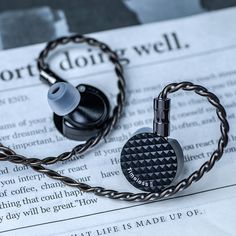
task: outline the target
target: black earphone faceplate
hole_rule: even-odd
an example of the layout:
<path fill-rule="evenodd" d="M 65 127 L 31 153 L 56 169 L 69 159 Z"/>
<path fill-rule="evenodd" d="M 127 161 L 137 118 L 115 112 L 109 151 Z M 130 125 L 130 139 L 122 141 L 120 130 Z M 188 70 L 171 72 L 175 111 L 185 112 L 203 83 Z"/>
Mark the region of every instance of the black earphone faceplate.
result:
<path fill-rule="evenodd" d="M 143 191 L 152 192 L 159 192 L 172 183 L 177 174 L 178 162 L 176 152 L 169 142 L 164 137 L 158 136 L 154 133 L 140 133 L 135 135 L 127 141 L 122 150 L 121 155 L 121 167 L 124 174 L 127 180 L 135 187 Z"/>
<path fill-rule="evenodd" d="M 109 117 L 110 109 L 110 104 L 108 99 L 104 93 L 100 90 L 92 86 L 84 84 L 82 84 L 75 87 L 80 91 L 81 99 L 79 105 L 74 111 L 69 114 L 65 116 L 59 116 L 54 113 L 53 117 L 56 128 L 67 138 L 79 141 L 84 141 L 91 137 L 96 135 L 103 126 Z"/>

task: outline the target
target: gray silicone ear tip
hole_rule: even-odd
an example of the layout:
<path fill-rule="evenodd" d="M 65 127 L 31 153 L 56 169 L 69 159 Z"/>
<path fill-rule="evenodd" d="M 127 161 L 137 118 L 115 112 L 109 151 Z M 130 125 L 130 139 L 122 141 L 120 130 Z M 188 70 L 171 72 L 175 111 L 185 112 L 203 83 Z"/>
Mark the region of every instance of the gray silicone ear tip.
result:
<path fill-rule="evenodd" d="M 60 116 L 63 116 L 68 114 L 74 110 L 79 104 L 80 100 L 80 94 L 78 90 L 72 85 L 68 83 L 64 82 L 59 82 L 54 84 L 50 87 L 50 88 L 48 92 L 48 102 L 53 112 Z"/>

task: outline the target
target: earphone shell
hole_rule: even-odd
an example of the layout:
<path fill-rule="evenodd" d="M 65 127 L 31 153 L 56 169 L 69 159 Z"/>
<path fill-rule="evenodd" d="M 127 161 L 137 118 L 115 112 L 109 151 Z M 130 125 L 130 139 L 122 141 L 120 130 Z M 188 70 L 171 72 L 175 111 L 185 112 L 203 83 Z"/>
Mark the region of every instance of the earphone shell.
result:
<path fill-rule="evenodd" d="M 109 117 L 110 111 L 110 104 L 108 99 L 104 93 L 100 90 L 92 86 L 84 84 L 81 84 L 76 87 L 79 91 L 81 96 L 79 105 L 76 109 L 69 114 L 64 116 L 59 116 L 54 113 L 53 118 L 55 125 L 59 132 L 69 139 L 80 141 L 84 141 L 94 136 L 103 128 Z"/>
<path fill-rule="evenodd" d="M 183 154 L 182 149 L 177 140 L 173 139 L 165 138 L 154 133 L 148 132 L 138 132 L 127 141 L 122 150 L 120 164 L 121 162 L 121 168 L 127 180 L 135 187 L 143 191 L 150 192 L 158 192 L 169 186 L 178 176 L 182 168 L 183 164 Z"/>
<path fill-rule="evenodd" d="M 176 139 L 170 138 L 168 136 L 168 141 L 172 147 L 175 151 L 177 158 L 177 163 L 178 163 L 176 175 L 174 179 L 173 178 L 173 182 L 179 177 L 181 172 L 183 168 L 184 162 L 184 158 L 183 151 L 180 144 L 179 143 Z M 138 134 L 145 133 L 151 133 L 152 131 L 153 130 L 149 127 L 141 127 L 143 128 L 139 128 L 133 135 L 133 136 Z"/>

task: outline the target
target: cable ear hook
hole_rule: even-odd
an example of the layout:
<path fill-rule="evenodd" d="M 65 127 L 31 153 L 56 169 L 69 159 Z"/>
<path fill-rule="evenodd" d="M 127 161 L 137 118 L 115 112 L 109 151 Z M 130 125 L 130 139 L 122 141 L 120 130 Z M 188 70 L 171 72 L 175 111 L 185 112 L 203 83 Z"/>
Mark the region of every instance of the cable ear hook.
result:
<path fill-rule="evenodd" d="M 154 109 L 153 132 L 151 132 L 147 129 L 143 130 L 142 129 L 127 141 L 122 150 L 120 162 L 123 173 L 129 183 L 140 190 L 148 192 L 147 194 L 142 194 L 142 198 L 146 200 L 155 200 L 170 196 L 190 186 L 193 182 L 197 181 L 207 172 L 211 169 L 216 161 L 223 155 L 223 151 L 228 142 L 228 135 L 229 127 L 225 111 L 216 95 L 210 92 L 205 87 L 188 82 L 183 82 L 181 83 L 173 83 L 166 86 L 162 91 L 157 98 L 154 98 Z M 212 155 L 210 159 L 201 166 L 199 170 L 194 172 L 186 179 L 184 179 L 175 185 L 174 184 L 181 173 L 184 162 L 184 157 L 182 149 L 177 140 L 168 137 L 170 133 L 169 121 L 170 109 L 170 99 L 166 96 L 170 93 L 176 92 L 181 89 L 188 91 L 193 91 L 199 95 L 206 97 L 211 104 L 216 107 L 217 114 L 221 122 L 221 131 L 222 135 L 219 141 L 217 150 Z M 133 198 L 138 197 L 138 195 L 132 194 Z"/>

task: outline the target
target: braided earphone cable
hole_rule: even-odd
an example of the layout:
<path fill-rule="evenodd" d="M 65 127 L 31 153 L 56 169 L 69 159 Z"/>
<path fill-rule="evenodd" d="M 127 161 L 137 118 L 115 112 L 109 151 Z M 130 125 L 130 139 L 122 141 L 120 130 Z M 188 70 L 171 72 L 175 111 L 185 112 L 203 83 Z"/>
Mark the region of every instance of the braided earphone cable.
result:
<path fill-rule="evenodd" d="M 0 147 L 0 161 L 9 161 L 13 163 L 20 164 L 28 165 L 34 170 L 40 173 L 42 173 L 51 178 L 62 182 L 66 185 L 77 188 L 85 192 L 91 192 L 99 196 L 103 196 L 108 198 L 129 201 L 150 201 L 159 200 L 173 195 L 189 187 L 193 182 L 197 182 L 202 178 L 204 174 L 211 170 L 217 161 L 222 157 L 224 150 L 228 143 L 228 139 L 229 125 L 227 120 L 226 113 L 224 108 L 221 104 L 217 96 L 209 91 L 205 88 L 199 85 L 194 84 L 189 82 L 183 82 L 179 83 L 168 84 L 158 96 L 162 98 L 166 98 L 169 93 L 172 93 L 182 89 L 186 91 L 193 91 L 199 95 L 207 98 L 210 103 L 216 108 L 216 112 L 219 119 L 221 123 L 220 128 L 221 136 L 218 142 L 217 148 L 212 154 L 209 160 L 202 164 L 200 168 L 192 173 L 192 174 L 175 185 L 168 187 L 160 192 L 159 193 L 145 192 L 137 193 L 125 192 L 121 192 L 114 190 L 108 189 L 101 187 L 94 187 L 77 181 L 77 180 L 61 175 L 55 171 L 46 168 L 40 164 L 30 163 L 27 158 L 21 155 L 16 154 L 14 151 L 7 147 L 3 146 Z"/>

